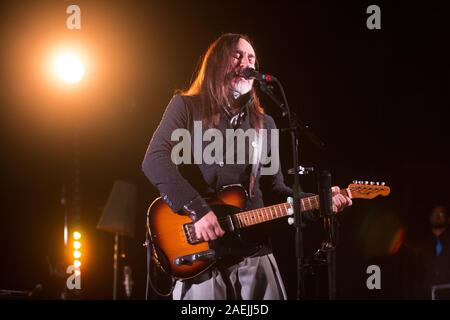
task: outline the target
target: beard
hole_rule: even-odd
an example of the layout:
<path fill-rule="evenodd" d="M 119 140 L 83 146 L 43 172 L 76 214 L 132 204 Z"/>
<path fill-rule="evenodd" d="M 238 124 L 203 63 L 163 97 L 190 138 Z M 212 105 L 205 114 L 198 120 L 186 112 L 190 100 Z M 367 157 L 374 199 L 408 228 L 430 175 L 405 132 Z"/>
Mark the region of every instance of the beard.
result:
<path fill-rule="evenodd" d="M 242 95 L 246 94 L 251 91 L 251 90 L 253 86 L 253 81 L 249 82 L 250 81 L 244 81 L 240 80 L 242 81 L 238 81 L 232 85 L 232 91 L 234 99 L 236 99 Z"/>

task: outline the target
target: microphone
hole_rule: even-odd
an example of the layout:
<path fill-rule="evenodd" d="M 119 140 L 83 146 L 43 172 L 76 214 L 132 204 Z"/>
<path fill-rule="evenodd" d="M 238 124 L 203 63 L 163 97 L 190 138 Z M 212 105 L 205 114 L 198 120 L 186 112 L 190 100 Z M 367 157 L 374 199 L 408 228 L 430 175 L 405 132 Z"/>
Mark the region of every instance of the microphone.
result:
<path fill-rule="evenodd" d="M 254 79 L 260 81 L 264 81 L 269 82 L 274 81 L 277 79 L 275 77 L 270 75 L 261 73 L 253 68 L 249 67 L 245 67 L 247 68 L 242 69 L 240 73 L 240 75 L 247 79 Z"/>
<path fill-rule="evenodd" d="M 134 282 L 132 278 L 132 271 L 131 267 L 128 266 L 124 266 L 123 270 L 124 274 L 124 282 L 123 282 L 125 289 L 125 293 L 127 298 L 130 299 L 132 294 Z"/>

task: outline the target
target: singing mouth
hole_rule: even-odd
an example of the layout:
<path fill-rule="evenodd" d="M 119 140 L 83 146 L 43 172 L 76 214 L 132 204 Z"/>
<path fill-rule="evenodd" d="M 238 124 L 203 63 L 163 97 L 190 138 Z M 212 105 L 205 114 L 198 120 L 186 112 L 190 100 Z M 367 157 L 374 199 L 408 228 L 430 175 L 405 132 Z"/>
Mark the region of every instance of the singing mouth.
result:
<path fill-rule="evenodd" d="M 246 80 L 248 80 L 241 74 L 243 73 L 237 72 L 234 74 L 234 79 L 239 81 Z"/>
<path fill-rule="evenodd" d="M 241 78 L 245 79 L 245 78 L 241 70 L 238 70 L 234 72 L 234 77 L 237 78 Z"/>
<path fill-rule="evenodd" d="M 246 83 L 250 83 L 251 81 L 251 80 L 246 78 L 242 73 L 241 70 L 236 70 L 231 74 L 232 76 L 232 81 L 235 83 L 242 82 Z"/>

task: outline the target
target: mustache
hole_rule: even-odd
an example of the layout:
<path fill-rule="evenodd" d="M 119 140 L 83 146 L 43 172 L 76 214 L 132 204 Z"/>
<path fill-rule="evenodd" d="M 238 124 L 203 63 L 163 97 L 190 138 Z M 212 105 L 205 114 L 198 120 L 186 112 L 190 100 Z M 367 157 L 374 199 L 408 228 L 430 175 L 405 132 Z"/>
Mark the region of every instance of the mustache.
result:
<path fill-rule="evenodd" d="M 234 77 L 244 77 L 243 69 L 244 70 L 246 68 L 240 67 L 238 68 L 234 68 L 230 70 L 227 72 L 229 76 Z"/>
<path fill-rule="evenodd" d="M 253 79 L 249 80 L 250 79 L 245 79 L 244 75 L 243 75 L 242 71 L 244 68 L 234 68 L 227 71 L 224 78 L 224 80 L 225 84 L 230 85 L 234 82 L 232 81 L 239 77 L 243 77 L 247 82 L 253 82 Z M 241 81 L 245 81 L 243 80 L 241 79 Z"/>
<path fill-rule="evenodd" d="M 236 76 L 238 77 L 242 77 L 246 78 L 243 71 L 245 68 L 241 68 L 235 72 Z"/>

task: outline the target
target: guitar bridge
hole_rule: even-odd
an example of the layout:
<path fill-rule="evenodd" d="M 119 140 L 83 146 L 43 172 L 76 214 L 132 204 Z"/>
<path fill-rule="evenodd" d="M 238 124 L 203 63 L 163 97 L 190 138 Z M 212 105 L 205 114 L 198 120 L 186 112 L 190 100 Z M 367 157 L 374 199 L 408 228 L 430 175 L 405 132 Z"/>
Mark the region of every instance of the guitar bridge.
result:
<path fill-rule="evenodd" d="M 186 238 L 187 242 L 190 244 L 196 244 L 201 242 L 199 238 L 198 239 L 195 231 L 195 227 L 193 223 L 183 224 L 183 228 Z"/>
<path fill-rule="evenodd" d="M 177 257 L 176 257 L 174 261 L 175 265 L 179 266 L 182 265 L 191 265 L 196 261 L 209 261 L 214 260 L 216 255 L 214 250 L 209 249 L 211 250 L 209 250 L 204 251 L 193 254 Z"/>

